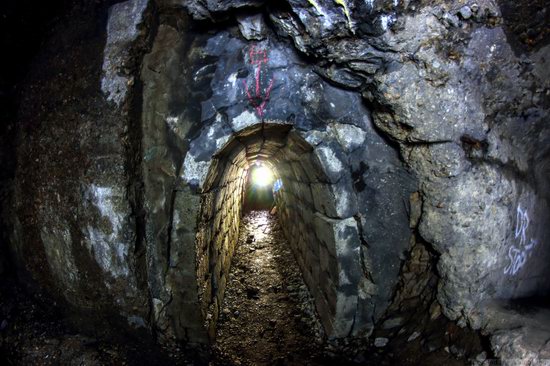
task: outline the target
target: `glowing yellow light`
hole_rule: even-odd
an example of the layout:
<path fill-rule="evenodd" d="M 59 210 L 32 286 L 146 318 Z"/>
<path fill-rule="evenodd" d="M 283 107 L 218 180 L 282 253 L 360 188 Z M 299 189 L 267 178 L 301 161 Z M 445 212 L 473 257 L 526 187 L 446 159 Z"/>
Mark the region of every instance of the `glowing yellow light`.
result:
<path fill-rule="evenodd" d="M 263 165 L 262 165 L 255 167 L 252 171 L 252 183 L 257 186 L 260 187 L 265 187 L 272 183 L 273 181 L 273 174 L 271 170 L 267 167 Z"/>

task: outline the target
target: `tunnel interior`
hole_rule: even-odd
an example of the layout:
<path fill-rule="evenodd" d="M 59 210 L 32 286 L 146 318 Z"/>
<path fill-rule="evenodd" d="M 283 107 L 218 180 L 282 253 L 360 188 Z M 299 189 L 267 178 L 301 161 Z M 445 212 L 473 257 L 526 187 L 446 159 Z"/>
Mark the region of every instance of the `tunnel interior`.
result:
<path fill-rule="evenodd" d="M 282 181 L 282 186 L 275 195 L 276 211 L 293 253 L 312 296 L 326 332 L 331 336 L 343 337 L 360 330 L 359 321 L 355 325 L 358 297 L 358 287 L 362 277 L 359 251 L 347 247 L 348 242 L 358 241 L 358 237 L 352 235 L 357 231 L 355 218 L 340 218 L 336 216 L 334 197 L 330 191 L 335 188 L 327 177 L 313 152 L 313 148 L 290 125 L 281 123 L 262 123 L 246 128 L 238 133 L 215 155 L 202 191 L 197 238 L 197 278 L 202 281 L 199 285 L 199 296 L 203 312 L 209 321 L 209 336 L 213 337 L 223 300 L 228 274 L 238 237 L 249 174 L 257 164 L 264 164 L 272 170 L 275 179 Z"/>

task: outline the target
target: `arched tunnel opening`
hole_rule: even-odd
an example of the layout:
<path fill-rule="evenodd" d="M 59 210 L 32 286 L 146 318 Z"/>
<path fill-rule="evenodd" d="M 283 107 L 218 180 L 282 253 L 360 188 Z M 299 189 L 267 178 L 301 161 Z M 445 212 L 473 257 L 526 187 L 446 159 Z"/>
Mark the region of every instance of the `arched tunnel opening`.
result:
<path fill-rule="evenodd" d="M 198 266 L 199 296 L 203 311 L 209 322 L 209 336 L 214 340 L 216 324 L 220 316 L 233 256 L 238 242 L 241 217 L 246 209 L 263 209 L 276 215 L 306 284 L 312 296 L 324 330 L 331 337 L 345 337 L 359 332 L 361 325 L 356 319 L 359 285 L 365 274 L 362 273 L 359 243 L 355 218 L 340 218 L 336 212 L 333 186 L 313 152 L 313 148 L 289 124 L 266 122 L 250 126 L 231 137 L 224 147 L 215 155 L 202 189 L 197 240 Z M 254 179 L 265 179 L 265 172 L 274 176 L 258 183 Z M 275 181 L 278 189 L 273 193 Z"/>

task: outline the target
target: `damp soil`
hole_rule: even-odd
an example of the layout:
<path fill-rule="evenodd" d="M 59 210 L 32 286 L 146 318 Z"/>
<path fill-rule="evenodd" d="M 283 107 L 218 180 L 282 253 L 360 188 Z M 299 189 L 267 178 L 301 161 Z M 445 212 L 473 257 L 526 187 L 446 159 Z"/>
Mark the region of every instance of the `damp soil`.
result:
<path fill-rule="evenodd" d="M 314 310 L 313 302 L 302 279 L 296 263 L 276 217 L 267 211 L 251 211 L 242 220 L 239 240 L 233 260 L 217 331 L 217 341 L 215 347 L 215 364 L 220 365 L 325 365 L 334 364 L 334 359 L 324 351 L 322 329 Z"/>

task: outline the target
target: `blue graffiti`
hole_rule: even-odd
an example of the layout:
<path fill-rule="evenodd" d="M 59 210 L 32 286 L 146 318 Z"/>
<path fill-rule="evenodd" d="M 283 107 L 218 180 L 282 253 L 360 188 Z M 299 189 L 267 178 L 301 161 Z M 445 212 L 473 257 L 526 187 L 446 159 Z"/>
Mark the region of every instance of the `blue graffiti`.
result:
<path fill-rule="evenodd" d="M 273 193 L 277 193 L 283 186 L 283 183 L 281 179 L 280 178 L 276 180 L 273 185 Z"/>

